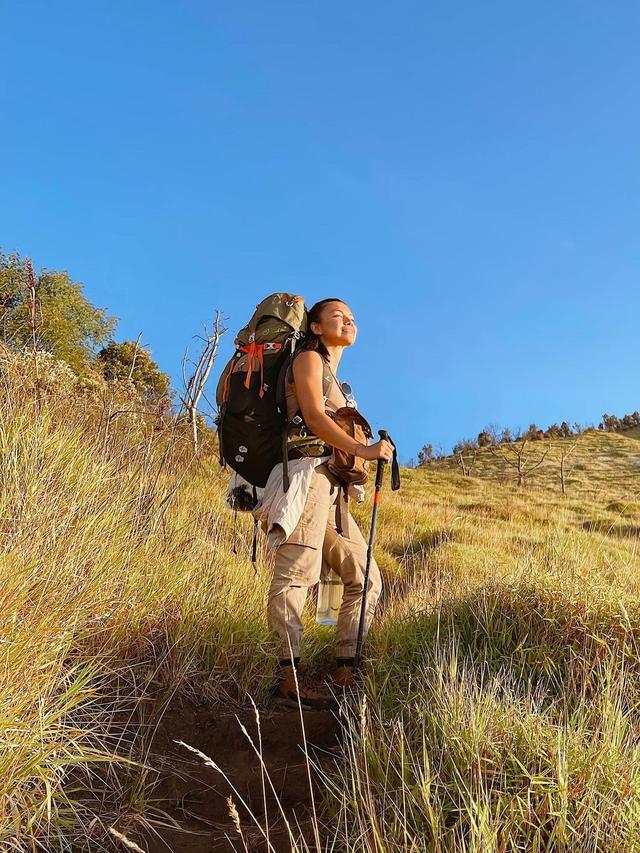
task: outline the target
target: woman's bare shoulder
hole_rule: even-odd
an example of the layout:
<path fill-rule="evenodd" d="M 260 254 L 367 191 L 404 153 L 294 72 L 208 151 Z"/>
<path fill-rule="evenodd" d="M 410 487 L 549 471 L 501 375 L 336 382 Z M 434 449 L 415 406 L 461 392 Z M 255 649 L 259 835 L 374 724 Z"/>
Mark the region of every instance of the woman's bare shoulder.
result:
<path fill-rule="evenodd" d="M 317 351 L 311 350 L 305 350 L 299 352 L 294 359 L 292 365 L 292 369 L 289 380 L 291 385 L 306 385 L 310 383 L 313 386 L 321 387 L 322 383 L 323 369 L 323 358 Z"/>
<path fill-rule="evenodd" d="M 319 352 L 312 350 L 301 350 L 295 357 L 293 361 L 294 372 L 299 373 L 301 369 L 303 372 L 317 372 L 322 369 L 323 359 Z"/>

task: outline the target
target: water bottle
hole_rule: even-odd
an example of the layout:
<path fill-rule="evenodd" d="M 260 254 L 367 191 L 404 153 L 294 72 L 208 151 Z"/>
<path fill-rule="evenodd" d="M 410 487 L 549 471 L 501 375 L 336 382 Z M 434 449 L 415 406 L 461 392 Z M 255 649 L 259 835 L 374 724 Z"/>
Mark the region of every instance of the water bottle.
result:
<path fill-rule="evenodd" d="M 341 578 L 331 569 L 328 575 L 320 579 L 318 589 L 316 620 L 319 624 L 330 625 L 336 625 L 338 615 L 342 601 L 344 588 Z"/>

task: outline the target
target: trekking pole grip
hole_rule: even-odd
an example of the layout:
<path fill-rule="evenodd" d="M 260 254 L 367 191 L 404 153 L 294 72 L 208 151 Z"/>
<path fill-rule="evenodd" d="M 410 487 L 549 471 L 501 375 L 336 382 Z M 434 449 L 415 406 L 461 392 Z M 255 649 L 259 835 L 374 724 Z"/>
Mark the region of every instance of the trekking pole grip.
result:
<path fill-rule="evenodd" d="M 386 460 L 382 459 L 378 459 L 377 463 L 375 485 L 375 490 L 378 491 L 381 489 L 383 480 L 384 471 L 384 467 Z M 389 441 L 389 436 L 387 430 L 379 430 L 378 433 L 381 439 L 384 440 Z"/>

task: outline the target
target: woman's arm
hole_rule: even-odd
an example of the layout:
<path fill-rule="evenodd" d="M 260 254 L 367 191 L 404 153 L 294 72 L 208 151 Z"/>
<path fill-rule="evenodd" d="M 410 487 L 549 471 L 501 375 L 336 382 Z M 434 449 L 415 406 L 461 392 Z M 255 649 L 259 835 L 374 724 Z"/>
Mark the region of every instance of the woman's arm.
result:
<path fill-rule="evenodd" d="M 299 354 L 293 362 L 293 374 L 297 398 L 305 423 L 316 436 L 329 445 L 368 460 L 383 459 L 389 462 L 392 457 L 392 446 L 384 440 L 371 445 L 360 444 L 348 435 L 326 414 L 323 396 L 323 371 L 322 358 L 318 352 L 306 351 Z"/>

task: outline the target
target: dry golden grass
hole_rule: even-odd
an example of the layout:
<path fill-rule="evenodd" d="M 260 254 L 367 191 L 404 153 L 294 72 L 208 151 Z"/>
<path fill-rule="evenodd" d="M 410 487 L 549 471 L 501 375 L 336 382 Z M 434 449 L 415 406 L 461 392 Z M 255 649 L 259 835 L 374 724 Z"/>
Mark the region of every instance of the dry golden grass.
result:
<path fill-rule="evenodd" d="M 461 477 L 452 465 L 405 471 L 402 492 L 383 494 L 376 552 L 387 584 L 367 650 L 369 704 L 365 731 L 351 730 L 346 757 L 327 781 L 326 815 L 332 814 L 338 850 L 578 850 L 627 851 L 639 848 L 640 566 L 640 445 L 634 435 L 586 433 L 572 457 L 567 496 L 560 495 L 557 467 L 560 442 L 552 442 L 549 458 L 521 490 L 493 456 L 482 453 L 474 477 Z M 184 690 L 213 702 L 253 695 L 260 703 L 270 680 L 272 641 L 267 632 L 264 604 L 270 568 L 264 553 L 255 574 L 248 555 L 249 521 L 241 518 L 240 555 L 232 555 L 232 518 L 223 501 L 226 482 L 212 453 L 193 460 L 187 434 L 138 416 L 82 404 L 66 390 L 50 388 L 35 396 L 30 384 L 6 369 L 0 379 L 0 843 L 26 847 L 45 837 L 52 852 L 89 831 L 97 846 L 132 805 L 145 816 L 144 772 L 127 768 L 127 759 L 140 757 L 139 743 L 120 738 L 129 715 L 149 698 Z M 332 656 L 332 631 L 315 624 L 308 608 L 305 655 L 320 667 Z M 81 785 L 111 789 L 111 811 L 95 822 L 85 799 L 70 788 Z M 354 510 L 366 530 L 371 502 Z"/>
<path fill-rule="evenodd" d="M 589 500 L 603 496 L 611 498 L 618 496 L 625 501 L 640 494 L 640 456 L 637 451 L 640 428 L 619 433 L 588 430 L 576 437 L 561 439 L 545 439 L 528 443 L 525 452 L 528 463 L 534 463 L 547 451 L 547 459 L 526 478 L 526 485 L 530 488 L 560 492 L 560 460 L 562 453 L 575 444 L 575 449 L 568 458 L 566 464 L 567 493 Z M 499 444 L 496 448 L 480 448 L 472 473 L 474 477 L 509 484 L 516 484 L 518 474 L 505 460 L 514 458 Z M 454 458 L 450 457 L 431 466 L 434 470 L 459 471 L 459 467 Z"/>

